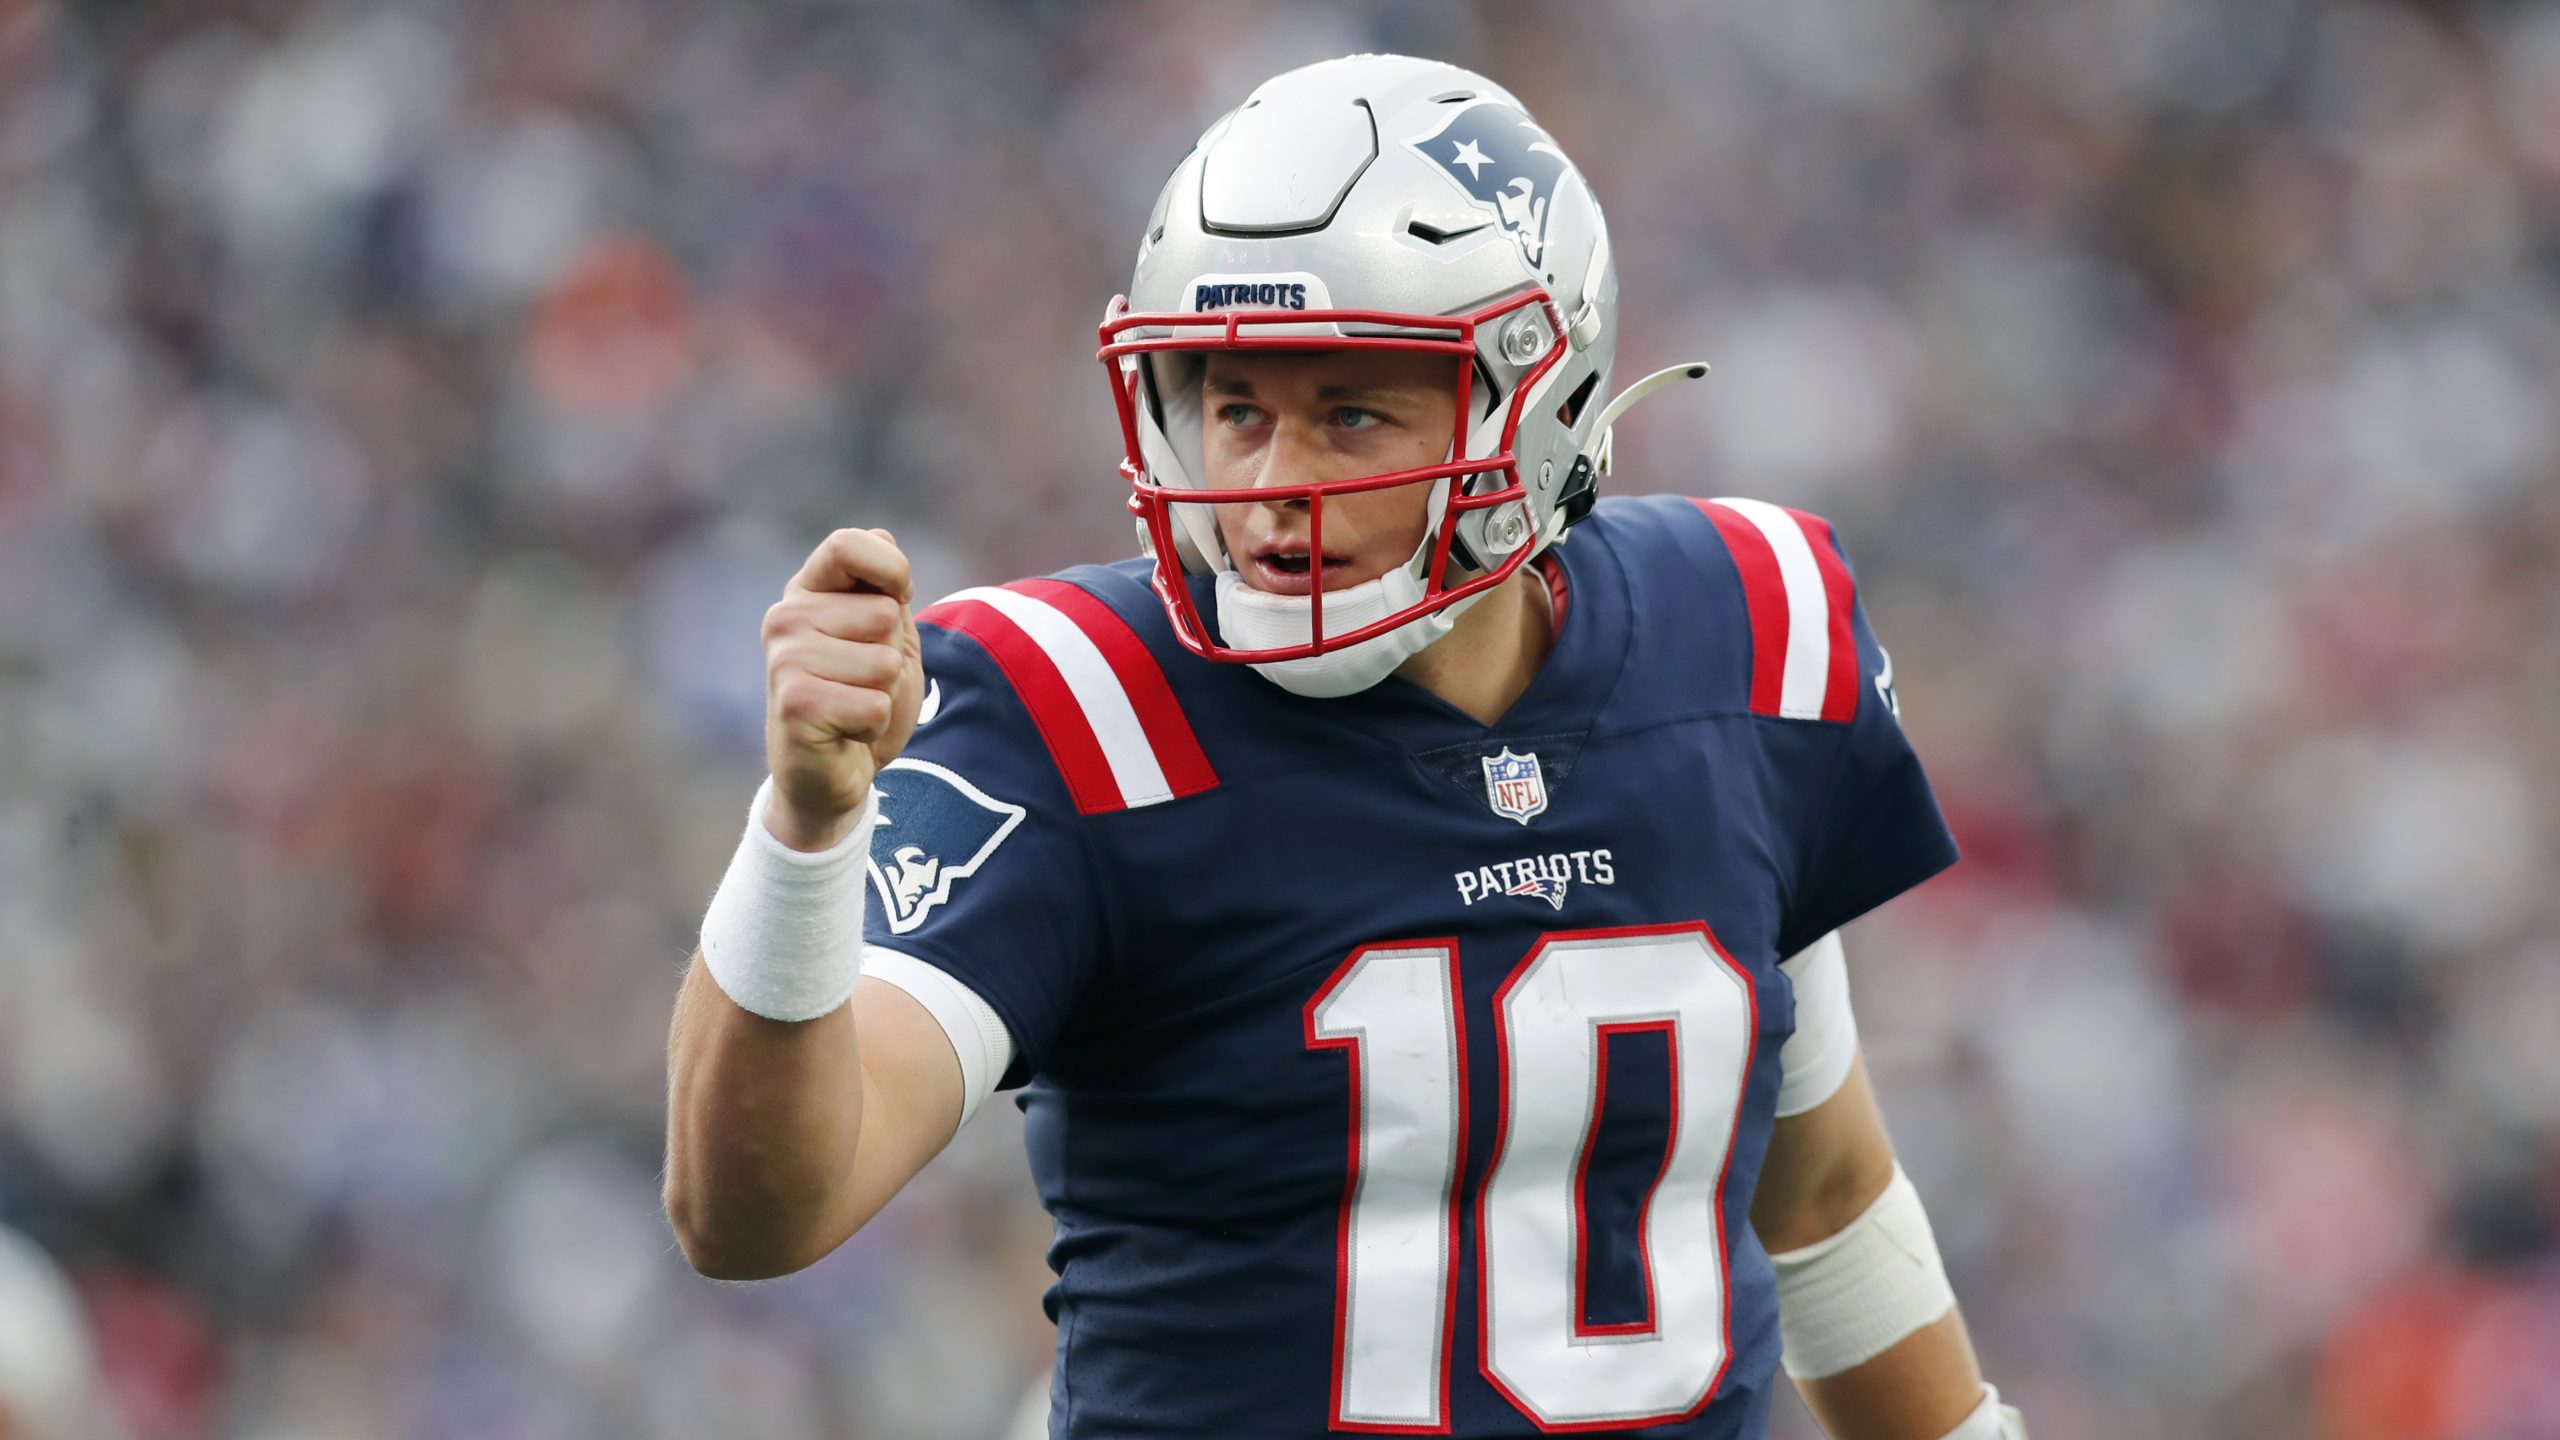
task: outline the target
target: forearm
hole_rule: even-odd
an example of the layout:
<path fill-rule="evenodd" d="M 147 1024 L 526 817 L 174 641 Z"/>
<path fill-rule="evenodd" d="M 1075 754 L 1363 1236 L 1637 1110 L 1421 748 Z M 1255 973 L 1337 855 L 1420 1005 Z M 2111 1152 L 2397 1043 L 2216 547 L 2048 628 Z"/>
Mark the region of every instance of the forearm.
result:
<path fill-rule="evenodd" d="M 1798 1381 L 1798 1390 L 1832 1440 L 1941 1440 L 1980 1405 L 1984 1392 L 1983 1379 L 1960 1313 L 1952 1310 L 1938 1320 L 1910 1334 L 1870 1360 L 1833 1375 Z"/>
<path fill-rule="evenodd" d="M 1998 1417 L 1977 1417 L 1987 1393 L 1969 1338 L 1944 1276 L 1925 1210 L 1908 1180 L 1901 1178 L 1862 1062 L 1856 1060 L 1836 1092 L 1812 1110 L 1779 1120 L 1752 1209 L 1754 1223 L 1776 1266 L 1789 1373 L 1833 1440 L 1943 1440 L 1951 1434 L 1971 1438 Z"/>
<path fill-rule="evenodd" d="M 705 914 L 702 943 L 683 984 L 670 1030 L 666 1209 L 687 1259 L 706 1276 L 740 1279 L 786 1274 L 820 1259 L 868 1220 L 948 1140 L 964 1108 L 956 1051 L 930 1013 L 895 986 L 861 976 L 870 835 L 878 821 L 874 777 L 898 755 L 919 719 L 924 686 L 907 563 L 886 531 L 846 529 L 822 541 L 765 616 L 767 778 L 756 793 L 739 846 Z"/>
<path fill-rule="evenodd" d="M 761 1278 L 800 1269 L 833 1249 L 854 1227 L 850 1178 L 861 1139 L 864 1093 L 853 1005 L 847 1004 L 812 1020 L 785 1022 L 751 1014 L 728 999 L 697 954 L 687 974 L 671 1026 L 666 1205 L 687 1258 L 704 1274 L 731 1279 Z"/>

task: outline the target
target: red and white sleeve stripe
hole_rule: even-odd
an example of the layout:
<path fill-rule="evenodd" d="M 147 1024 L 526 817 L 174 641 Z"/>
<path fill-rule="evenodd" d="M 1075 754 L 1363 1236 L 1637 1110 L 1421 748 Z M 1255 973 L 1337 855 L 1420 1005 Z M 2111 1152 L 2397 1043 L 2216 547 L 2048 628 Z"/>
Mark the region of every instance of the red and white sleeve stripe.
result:
<path fill-rule="evenodd" d="M 1068 786 L 1079 813 L 1095 814 L 1150 805 L 1207 790 L 1218 782 L 1158 662 L 1135 631 L 1105 604 L 1077 586 L 1057 580 L 1028 580 L 997 588 L 967 588 L 920 612 L 917 620 L 968 635 L 986 649 L 1022 699 Z"/>
<path fill-rule="evenodd" d="M 1853 627 L 1854 587 L 1827 523 L 1817 516 L 1754 499 L 1724 497 L 1694 501 L 1720 531 L 1742 579 L 1753 640 L 1750 710 L 1779 717 L 1845 722 L 1855 717 L 1860 688 Z"/>

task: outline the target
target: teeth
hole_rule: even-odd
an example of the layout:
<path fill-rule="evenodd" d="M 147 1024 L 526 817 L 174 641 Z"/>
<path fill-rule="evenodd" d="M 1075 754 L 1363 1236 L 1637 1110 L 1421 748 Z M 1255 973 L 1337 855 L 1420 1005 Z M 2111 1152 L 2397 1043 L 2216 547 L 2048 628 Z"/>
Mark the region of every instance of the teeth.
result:
<path fill-rule="evenodd" d="M 1266 553 L 1260 557 L 1263 563 L 1275 569 L 1290 573 L 1301 573 L 1312 569 L 1316 558 L 1305 553 L 1283 552 Z M 1320 561 L 1326 568 L 1349 563 L 1344 558 L 1327 555 Z"/>

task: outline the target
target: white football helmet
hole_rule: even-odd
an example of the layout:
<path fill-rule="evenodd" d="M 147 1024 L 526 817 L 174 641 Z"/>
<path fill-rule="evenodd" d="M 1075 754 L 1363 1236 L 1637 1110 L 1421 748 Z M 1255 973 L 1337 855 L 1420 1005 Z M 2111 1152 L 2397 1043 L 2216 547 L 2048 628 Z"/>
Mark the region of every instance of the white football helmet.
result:
<path fill-rule="evenodd" d="M 1661 380 L 1704 374 L 1704 366 L 1675 366 L 1603 407 L 1616 336 L 1616 279 L 1603 215 L 1580 171 L 1507 90 L 1454 65 L 1400 56 L 1359 54 L 1273 77 L 1208 129 L 1165 184 L 1149 220 L 1128 294 L 1112 301 L 1101 327 L 1101 350 L 1122 424 L 1132 512 L 1181 643 L 1209 659 L 1248 663 L 1297 693 L 1340 696 L 1370 686 L 1446 632 L 1466 605 L 1516 570 L 1588 512 L 1607 461 L 1607 427 L 1626 404 Z M 1457 363 L 1458 415 L 1444 463 L 1377 476 L 1234 491 L 1202 487 L 1200 366 L 1207 351 L 1378 348 L 1450 355 Z M 1319 550 L 1326 496 L 1431 481 L 1430 526 L 1409 563 L 1368 584 L 1292 598 L 1248 589 L 1225 551 L 1211 506 L 1306 501 Z M 1213 638 L 1187 576 L 1214 576 L 1220 638 Z"/>

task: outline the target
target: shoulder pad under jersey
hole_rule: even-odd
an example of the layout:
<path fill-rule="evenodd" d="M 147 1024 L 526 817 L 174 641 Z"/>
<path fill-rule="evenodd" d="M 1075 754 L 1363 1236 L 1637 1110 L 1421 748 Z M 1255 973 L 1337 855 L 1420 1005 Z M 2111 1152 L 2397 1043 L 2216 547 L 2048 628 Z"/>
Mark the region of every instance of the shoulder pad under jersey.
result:
<path fill-rule="evenodd" d="M 1156 656 L 1129 622 L 1086 587 L 1068 578 L 1053 577 L 962 590 L 917 613 L 927 670 L 947 705 L 966 687 L 971 705 L 1018 706 L 1046 764 L 1079 814 L 1091 816 L 1148 806 L 1210 790 L 1219 782 Z"/>
<path fill-rule="evenodd" d="M 1675 608 L 1702 621 L 1701 647 L 1732 656 L 1731 678 L 1739 708 L 1774 718 L 1843 723 L 1856 719 L 1864 690 L 1861 631 L 1855 578 L 1828 522 L 1811 513 L 1749 498 L 1648 496 L 1619 503 L 1621 545 L 1647 573 L 1665 567 L 1677 576 L 1665 593 L 1689 597 Z M 1747 650 L 1710 631 L 1735 628 L 1748 632 Z"/>

